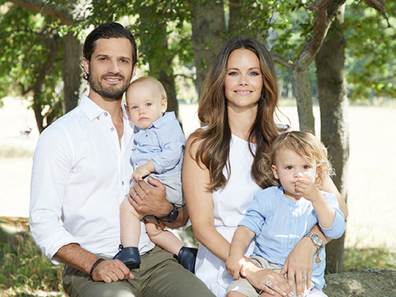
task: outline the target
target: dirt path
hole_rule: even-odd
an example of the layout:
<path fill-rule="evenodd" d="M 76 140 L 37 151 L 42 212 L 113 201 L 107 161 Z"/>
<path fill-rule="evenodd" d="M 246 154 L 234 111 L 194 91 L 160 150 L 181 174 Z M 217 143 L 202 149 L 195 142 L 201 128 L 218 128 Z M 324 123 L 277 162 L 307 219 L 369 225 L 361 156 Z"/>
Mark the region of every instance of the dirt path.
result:
<path fill-rule="evenodd" d="M 396 200 L 393 196 L 396 191 L 396 174 L 394 168 L 396 168 L 396 107 L 349 107 L 350 140 L 349 194 L 348 199 L 350 215 L 349 213 L 346 242 L 346 247 L 381 247 L 396 248 Z M 0 216 L 14 216 L 27 217 L 29 205 L 31 157 L 26 158 L 0 158 Z M 4 107 L 0 111 L 0 151 L 6 146 L 31 150 L 35 147 L 38 135 L 34 121 L 33 112 L 26 109 L 26 105 L 20 101 L 6 98 Z M 181 105 L 180 111 L 186 135 L 190 134 L 199 125 L 196 115 L 196 106 L 190 105 Z M 291 119 L 294 129 L 298 127 L 296 107 L 283 107 L 282 111 Z M 34 127 L 29 137 L 21 137 L 19 131 L 29 127 Z M 319 111 L 315 108 L 316 121 L 319 122 Z M 315 131 L 320 131 L 318 126 Z"/>

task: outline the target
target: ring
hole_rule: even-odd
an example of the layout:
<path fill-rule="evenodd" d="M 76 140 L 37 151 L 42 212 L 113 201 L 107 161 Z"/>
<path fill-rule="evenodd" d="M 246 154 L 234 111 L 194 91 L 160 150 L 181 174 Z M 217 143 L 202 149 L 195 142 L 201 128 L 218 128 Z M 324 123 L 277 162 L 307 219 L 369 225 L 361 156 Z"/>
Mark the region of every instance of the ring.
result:
<path fill-rule="evenodd" d="M 307 275 L 302 275 L 302 279 L 305 280 L 307 279 Z"/>
<path fill-rule="evenodd" d="M 266 283 L 265 281 L 265 285 L 269 287 L 270 289 L 272 287 L 273 283 L 271 281 L 267 281 Z"/>
<path fill-rule="evenodd" d="M 131 197 L 132 199 L 133 201 L 138 194 L 136 193 Z"/>

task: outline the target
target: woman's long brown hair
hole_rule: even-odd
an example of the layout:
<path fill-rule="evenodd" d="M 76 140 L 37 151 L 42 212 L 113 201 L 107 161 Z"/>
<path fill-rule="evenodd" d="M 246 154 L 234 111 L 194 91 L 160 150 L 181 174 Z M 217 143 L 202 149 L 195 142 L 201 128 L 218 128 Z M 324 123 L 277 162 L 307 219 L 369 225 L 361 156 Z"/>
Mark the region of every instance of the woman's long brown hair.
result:
<path fill-rule="evenodd" d="M 256 118 L 249 132 L 248 141 L 250 150 L 254 158 L 251 174 L 256 183 L 263 188 L 268 186 L 268 182 L 261 170 L 264 154 L 272 142 L 279 134 L 279 128 L 275 123 L 274 117 L 278 104 L 278 91 L 276 74 L 270 54 L 263 44 L 252 38 L 246 37 L 235 37 L 226 43 L 216 58 L 213 65 L 206 78 L 201 93 L 198 110 L 198 116 L 201 122 L 207 127 L 204 129 L 198 129 L 192 136 L 194 139 L 193 143 L 198 142 L 199 146 L 196 152 L 195 159 L 198 164 L 202 164 L 208 168 L 210 175 L 210 183 L 207 189 L 216 190 L 225 187 L 227 180 L 222 170 L 226 168 L 229 176 L 231 174 L 231 170 L 228 159 L 229 155 L 231 136 L 231 131 L 228 120 L 227 103 L 224 86 L 227 62 L 230 55 L 234 50 L 241 49 L 246 49 L 252 51 L 258 57 L 263 78 L 263 87 L 258 104 Z M 253 141 L 256 145 L 255 154 L 250 145 Z"/>

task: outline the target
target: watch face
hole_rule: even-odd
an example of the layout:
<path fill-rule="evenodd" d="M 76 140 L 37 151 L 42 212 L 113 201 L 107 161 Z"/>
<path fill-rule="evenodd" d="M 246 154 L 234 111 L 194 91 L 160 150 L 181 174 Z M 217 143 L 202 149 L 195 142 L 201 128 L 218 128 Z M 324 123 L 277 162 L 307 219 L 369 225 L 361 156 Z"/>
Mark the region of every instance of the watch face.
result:
<path fill-rule="evenodd" d="M 314 238 L 312 238 L 315 244 L 319 246 L 322 246 L 322 241 L 320 237 L 316 235 L 314 236 L 312 237 Z"/>
<path fill-rule="evenodd" d="M 175 221 L 177 218 L 179 214 L 179 211 L 177 207 L 175 206 L 174 208 L 169 215 L 169 222 L 171 222 L 171 223 Z"/>

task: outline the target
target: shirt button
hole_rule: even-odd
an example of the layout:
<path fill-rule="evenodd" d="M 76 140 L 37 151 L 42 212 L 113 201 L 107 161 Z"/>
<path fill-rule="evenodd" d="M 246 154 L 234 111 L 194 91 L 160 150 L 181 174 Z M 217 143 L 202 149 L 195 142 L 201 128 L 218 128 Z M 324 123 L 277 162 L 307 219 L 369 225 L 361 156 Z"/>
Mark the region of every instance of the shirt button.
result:
<path fill-rule="evenodd" d="M 124 181 L 121 182 L 122 186 L 124 185 Z"/>
<path fill-rule="evenodd" d="M 106 113 L 105 111 L 104 114 L 107 118 L 108 114 L 107 111 Z"/>
<path fill-rule="evenodd" d="M 110 130 L 112 132 L 115 130 L 114 127 L 111 127 Z"/>

